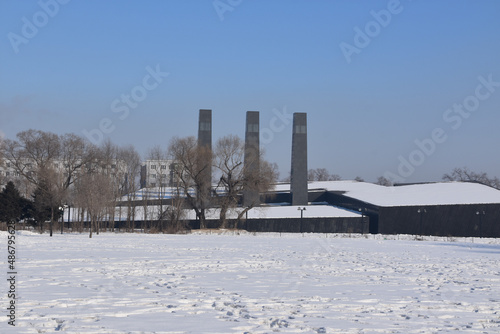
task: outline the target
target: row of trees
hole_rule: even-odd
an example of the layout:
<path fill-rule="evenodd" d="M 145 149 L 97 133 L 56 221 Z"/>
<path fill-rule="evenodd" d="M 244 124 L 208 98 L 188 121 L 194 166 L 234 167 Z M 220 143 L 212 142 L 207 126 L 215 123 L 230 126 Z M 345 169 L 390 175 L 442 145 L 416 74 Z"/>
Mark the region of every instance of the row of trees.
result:
<path fill-rule="evenodd" d="M 22 219 L 25 219 L 33 215 L 33 207 L 31 202 L 20 195 L 14 184 L 12 182 L 8 182 L 4 189 L 0 193 L 0 221 L 11 223 L 15 223 Z"/>
<path fill-rule="evenodd" d="M 174 188 L 169 188 L 173 196 L 167 212 L 169 219 L 179 220 L 184 208 L 193 209 L 202 229 L 206 227 L 207 210 L 216 208 L 219 214 L 219 228 L 227 227 L 229 213 L 234 213 L 238 221 L 251 209 L 259 204 L 259 196 L 253 197 L 242 206 L 242 197 L 245 191 L 257 194 L 268 191 L 277 180 L 278 173 L 276 164 L 271 164 L 263 158 L 262 153 L 250 153 L 245 157 L 245 145 L 243 140 L 233 135 L 228 135 L 217 140 L 213 149 L 207 146 L 201 146 L 195 137 L 175 137 L 171 140 L 167 150 L 163 151 L 157 147 L 150 152 L 149 158 L 156 161 L 165 156 L 174 163 Z M 159 182 L 158 193 L 162 196 L 164 182 Z M 160 207 L 160 213 L 165 211 Z"/>
<path fill-rule="evenodd" d="M 120 147 L 108 141 L 97 147 L 85 139 L 74 134 L 57 135 L 52 133 L 35 130 L 29 130 L 18 133 L 15 140 L 0 140 L 0 164 L 14 172 L 13 184 L 6 188 L 13 194 L 12 187 L 17 188 L 28 203 L 24 203 L 18 218 L 28 217 L 43 230 L 44 221 L 48 221 L 51 236 L 54 222 L 59 218 L 61 206 L 67 204 L 76 209 L 79 222 L 90 221 L 90 236 L 102 228 L 113 228 L 118 208 L 120 218 L 125 217 L 127 229 L 134 229 L 139 200 L 136 196 L 140 186 L 141 158 L 133 146 Z M 176 137 L 171 140 L 167 148 L 155 147 L 148 154 L 148 159 L 162 161 L 171 160 L 174 181 L 169 187 L 160 179 L 156 190 L 158 194 L 149 196 L 147 190 L 142 197 L 142 222 L 149 222 L 147 228 L 162 232 L 183 229 L 185 209 L 193 210 L 202 228 L 206 227 L 207 211 L 217 207 L 219 217 L 219 226 L 223 228 L 227 226 L 229 215 L 240 219 L 252 208 L 259 204 L 259 196 L 249 196 L 242 207 L 242 196 L 245 192 L 257 194 L 269 191 L 278 178 L 277 166 L 266 161 L 260 154 L 249 154 L 245 159 L 245 144 L 240 138 L 231 135 L 218 139 L 213 148 L 199 145 L 195 137 Z M 457 168 L 450 174 L 445 174 L 442 180 L 455 181 L 475 181 L 500 189 L 500 181 L 497 177 L 491 178 L 485 173 L 476 173 L 464 168 Z M 330 173 L 323 168 L 309 170 L 309 181 L 341 180 L 338 175 Z M 380 177 L 376 183 L 387 186 L 391 185 L 387 179 Z M 170 200 L 163 200 L 168 191 Z M 6 180 L 0 180 L 0 184 L 6 184 Z M 13 176 L 1 175 L 5 179 Z M 102 227 L 103 222 L 110 224 Z M 165 174 L 159 173 L 161 179 Z"/>
<path fill-rule="evenodd" d="M 133 147 L 119 147 L 108 141 L 98 147 L 81 137 L 71 134 L 60 135 L 36 130 L 28 130 L 17 134 L 17 140 L 0 140 L 0 163 L 15 174 L 1 177 L 12 179 L 25 198 L 40 206 L 40 210 L 50 213 L 50 218 L 40 215 L 31 215 L 33 220 L 43 231 L 43 224 L 47 219 L 50 223 L 50 236 L 53 232 L 53 222 L 59 218 L 59 207 L 68 204 L 77 209 L 77 216 L 80 221 L 90 221 L 90 238 L 93 231 L 99 232 L 102 223 L 107 222 L 113 228 L 118 205 L 120 218 L 125 210 L 127 228 L 133 229 L 139 201 L 136 196 L 140 186 L 141 161 L 139 155 Z M 229 213 L 240 205 L 243 191 L 265 192 L 277 179 L 277 166 L 266 161 L 259 155 L 248 155 L 244 164 L 245 150 L 244 142 L 236 136 L 226 136 L 215 143 L 214 149 L 200 146 L 195 137 L 173 138 L 166 150 L 156 146 L 148 153 L 148 160 L 173 160 L 174 187 L 169 187 L 159 179 L 157 191 L 159 196 L 151 195 L 146 191 L 142 197 L 144 222 L 150 222 L 149 228 L 160 232 L 181 229 L 184 209 L 193 209 L 202 228 L 206 226 L 206 211 L 217 206 L 220 217 L 220 227 L 226 227 Z M 258 197 L 248 203 L 236 213 L 239 220 L 249 209 L 259 204 Z M 167 201 L 163 199 L 168 191 L 171 198 Z M 3 185 L 8 180 L 0 180 Z M 165 174 L 159 173 L 161 179 Z M 255 168 L 247 168 L 250 164 Z"/>
<path fill-rule="evenodd" d="M 44 222 L 50 219 L 58 219 L 62 213 L 59 207 L 51 207 L 51 203 L 45 202 L 45 198 L 41 194 L 39 189 L 36 190 L 31 199 L 21 196 L 18 190 L 12 181 L 9 181 L 0 194 L 0 221 L 12 223 L 16 223 L 21 220 L 24 220 L 28 223 L 41 222 L 40 228 L 43 230 L 43 222 Z"/>
<path fill-rule="evenodd" d="M 90 220 L 92 229 L 99 231 L 98 224 L 106 216 L 114 217 L 114 205 L 120 196 L 137 190 L 137 182 L 136 177 L 140 171 L 140 157 L 133 147 L 119 147 L 108 141 L 98 148 L 85 139 L 74 134 L 57 135 L 53 133 L 36 130 L 27 130 L 17 134 L 17 140 L 5 139 L 0 144 L 0 161 L 10 175 L 1 175 L 5 179 L 11 179 L 26 198 L 41 206 L 40 210 L 50 209 L 50 220 L 41 215 L 37 215 L 33 217 L 42 230 L 44 221 L 48 220 L 50 224 L 50 235 L 52 235 L 53 223 L 58 217 L 58 208 L 66 204 L 79 208 L 79 217 Z"/>
<path fill-rule="evenodd" d="M 465 167 L 461 168 L 456 168 L 449 174 L 444 174 L 441 180 L 448 181 L 476 182 L 498 189 L 500 189 L 500 179 L 497 177 L 490 177 L 484 172 L 474 172 Z"/>

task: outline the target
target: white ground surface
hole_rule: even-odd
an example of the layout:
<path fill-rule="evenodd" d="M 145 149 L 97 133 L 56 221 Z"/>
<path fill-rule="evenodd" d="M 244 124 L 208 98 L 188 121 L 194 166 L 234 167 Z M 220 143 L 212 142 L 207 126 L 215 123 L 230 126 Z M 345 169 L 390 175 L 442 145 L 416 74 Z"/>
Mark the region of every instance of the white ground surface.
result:
<path fill-rule="evenodd" d="M 17 326 L 11 329 L 5 316 L 0 324 L 0 333 L 52 333 L 62 331 L 73 333 L 293 333 L 428 333 L 461 331 L 467 333 L 500 333 L 500 240 L 491 239 L 450 241 L 446 239 L 430 238 L 425 241 L 415 241 L 409 236 L 343 236 L 331 234 L 253 234 L 228 231 L 222 234 L 160 235 L 100 233 L 90 240 L 86 234 L 42 235 L 21 232 L 17 237 L 18 296 Z M 6 253 L 7 232 L 0 232 L 0 237 Z M 7 304 L 6 293 L 2 293 L 2 308 L 5 315 Z M 6 280 L 2 280 L 2 291 L 8 290 Z M 7 272 L 7 263 L 3 259 L 2 266 Z"/>

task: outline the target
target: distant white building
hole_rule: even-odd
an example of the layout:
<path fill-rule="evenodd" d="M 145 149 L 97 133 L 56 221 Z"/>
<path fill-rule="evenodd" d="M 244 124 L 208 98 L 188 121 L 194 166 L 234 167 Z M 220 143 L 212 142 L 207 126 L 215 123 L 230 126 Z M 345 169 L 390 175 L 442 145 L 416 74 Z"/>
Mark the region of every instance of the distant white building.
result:
<path fill-rule="evenodd" d="M 14 163 L 8 159 L 5 158 L 0 164 L 0 189 L 4 187 L 9 181 L 12 181 L 20 191 L 23 196 L 29 197 L 33 190 L 33 185 L 18 171 L 21 170 L 24 175 L 35 178 L 38 168 L 37 163 L 30 159 L 26 159 L 22 160 L 17 169 Z M 97 161 L 75 169 L 77 174 L 87 171 L 92 170 L 101 172 L 120 180 L 126 178 L 127 170 L 125 162 L 121 160 L 112 159 L 109 163 L 105 164 Z M 51 162 L 49 166 L 64 178 L 68 178 L 68 172 L 73 169 L 68 164 L 61 160 L 58 159 Z"/>
<path fill-rule="evenodd" d="M 167 187 L 175 185 L 174 179 L 174 175 L 175 165 L 172 160 L 146 160 L 141 167 L 141 188 Z"/>

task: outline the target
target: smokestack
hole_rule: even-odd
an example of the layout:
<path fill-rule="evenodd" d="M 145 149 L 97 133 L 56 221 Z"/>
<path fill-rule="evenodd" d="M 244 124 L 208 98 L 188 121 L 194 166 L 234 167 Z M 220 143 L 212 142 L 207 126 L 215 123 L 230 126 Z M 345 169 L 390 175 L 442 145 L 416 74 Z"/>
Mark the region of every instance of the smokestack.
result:
<path fill-rule="evenodd" d="M 308 205 L 308 187 L 307 178 L 308 174 L 307 163 L 307 113 L 293 113 L 292 153 L 291 170 L 291 187 L 292 205 Z"/>
<path fill-rule="evenodd" d="M 212 148 L 212 110 L 208 109 L 200 109 L 199 112 L 198 145 L 200 147 L 206 147 L 211 150 Z M 209 161 L 203 177 L 204 177 L 204 184 L 207 185 L 205 192 L 201 198 L 208 199 L 210 196 L 211 187 L 212 165 L 211 160 Z"/>
<path fill-rule="evenodd" d="M 247 111 L 246 118 L 245 143 L 245 148 L 244 163 L 245 173 L 249 174 L 249 176 L 253 174 L 259 174 L 260 164 L 259 121 L 259 111 Z M 255 206 L 259 205 L 259 192 L 256 186 L 251 184 L 246 184 L 244 188 L 243 197 L 243 205 L 248 207 L 253 204 Z M 255 177 L 250 177 L 250 179 L 255 179 Z"/>
<path fill-rule="evenodd" d="M 203 146 L 207 146 L 212 149 L 212 110 L 206 109 L 199 109 L 199 117 L 198 140 L 198 145 Z"/>

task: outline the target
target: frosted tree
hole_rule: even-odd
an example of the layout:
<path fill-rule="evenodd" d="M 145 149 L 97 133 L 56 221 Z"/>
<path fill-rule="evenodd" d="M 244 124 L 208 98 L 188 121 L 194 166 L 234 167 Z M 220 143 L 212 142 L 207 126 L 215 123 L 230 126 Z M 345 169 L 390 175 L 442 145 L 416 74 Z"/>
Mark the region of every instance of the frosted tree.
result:
<path fill-rule="evenodd" d="M 211 148 L 199 146 L 196 138 L 192 136 L 183 138 L 175 137 L 170 141 L 168 150 L 169 154 L 175 165 L 174 173 L 174 177 L 178 183 L 178 186 L 183 195 L 189 207 L 194 210 L 197 217 L 200 223 L 200 228 L 206 228 L 206 213 L 210 206 L 211 194 L 211 176 L 207 174 L 211 167 L 213 160 Z"/>
<path fill-rule="evenodd" d="M 478 173 L 470 170 L 466 167 L 461 168 L 456 168 L 449 174 L 444 174 L 442 178 L 445 181 L 453 181 L 472 182 L 476 182 L 484 184 L 497 189 L 500 189 L 500 180 L 496 177 L 491 177 L 493 178 L 488 177 L 487 173 L 483 172 Z"/>
<path fill-rule="evenodd" d="M 323 168 L 318 168 L 316 169 L 309 169 L 308 174 L 308 181 L 335 181 L 342 180 L 340 176 L 336 174 L 331 174 L 327 169 Z"/>
<path fill-rule="evenodd" d="M 262 156 L 256 157 L 247 157 L 247 167 L 244 163 L 245 146 L 243 141 L 237 136 L 230 135 L 217 140 L 214 151 L 214 166 L 217 172 L 216 173 L 217 184 L 215 193 L 218 199 L 217 204 L 220 211 L 219 218 L 220 228 L 227 228 L 227 219 L 228 213 L 238 207 L 243 191 L 247 191 L 254 192 L 258 194 L 268 191 L 276 181 L 277 177 L 277 172 L 273 165 L 264 160 Z M 237 221 L 249 210 L 259 204 L 258 195 L 255 200 L 251 201 L 245 205 L 245 207 L 238 211 Z M 259 164 L 259 168 L 254 168 L 250 159 L 254 159 Z"/>

